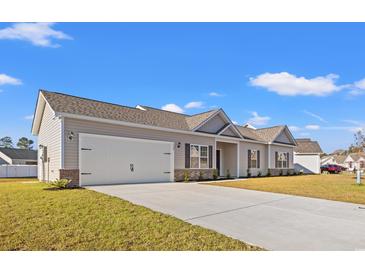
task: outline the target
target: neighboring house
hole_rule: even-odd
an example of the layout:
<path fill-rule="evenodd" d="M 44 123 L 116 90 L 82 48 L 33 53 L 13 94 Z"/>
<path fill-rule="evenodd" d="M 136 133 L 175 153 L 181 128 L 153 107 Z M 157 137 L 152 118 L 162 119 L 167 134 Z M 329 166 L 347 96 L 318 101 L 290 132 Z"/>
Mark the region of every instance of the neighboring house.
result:
<path fill-rule="evenodd" d="M 336 155 L 330 154 L 332 155 L 328 155 L 321 157 L 321 166 L 330 164 L 339 165 L 345 167 L 344 162 L 347 156 L 345 155 Z"/>
<path fill-rule="evenodd" d="M 321 159 L 321 163 L 322 165 L 329 164 L 334 164 L 339 165 L 345 168 L 349 171 L 353 171 L 355 168 L 356 170 L 360 169 L 364 170 L 365 168 L 365 153 L 351 153 L 347 155 L 330 155 L 326 156 Z"/>
<path fill-rule="evenodd" d="M 313 141 L 308 138 L 304 138 L 300 139 L 296 139 L 297 146 L 294 149 L 294 166 L 297 171 L 302 171 L 306 174 L 320 174 L 321 159 L 320 156 L 323 152 L 320 146 L 317 141 Z"/>
<path fill-rule="evenodd" d="M 344 162 L 345 166 L 349 172 L 350 171 L 359 170 L 359 169 L 364 170 L 365 168 L 365 153 L 351 153 L 345 158 Z"/>
<path fill-rule="evenodd" d="M 8 148 L 0 148 L 0 165 L 37 165 L 37 151 L 33 150 L 22 149 Z"/>
<path fill-rule="evenodd" d="M 287 126 L 280 126 L 258 129 L 234 125 L 222 109 L 213 110 L 193 115 L 187 115 L 166 111 L 145 106 L 129 107 L 58 93 L 40 90 L 38 98 L 31 132 L 37 136 L 39 145 L 38 176 L 40 180 L 47 181 L 62 178 L 71 179 L 74 184 L 83 185 L 130 183 L 148 182 L 181 181 L 187 176 L 191 179 L 212 179 L 216 169 L 220 176 L 227 176 L 227 172 L 233 177 L 247 176 L 248 169 L 253 176 L 267 174 L 268 170 L 274 175 L 280 173 L 293 172 L 293 148 L 297 144 Z"/>

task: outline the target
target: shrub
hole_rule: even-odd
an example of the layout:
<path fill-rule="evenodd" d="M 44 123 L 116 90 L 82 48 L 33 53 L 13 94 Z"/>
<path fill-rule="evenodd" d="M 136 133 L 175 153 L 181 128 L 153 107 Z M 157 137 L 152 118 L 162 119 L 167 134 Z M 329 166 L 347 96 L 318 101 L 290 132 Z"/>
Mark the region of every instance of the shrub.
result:
<path fill-rule="evenodd" d="M 189 171 L 185 170 L 184 173 L 184 182 L 189 182 L 190 180 L 190 176 Z"/>
<path fill-rule="evenodd" d="M 248 178 L 252 176 L 251 175 L 250 169 L 247 169 L 247 176 Z"/>
<path fill-rule="evenodd" d="M 60 189 L 64 189 L 67 188 L 71 181 L 72 180 L 66 179 L 57 179 L 55 180 L 50 182 L 51 185 L 55 187 Z"/>
<path fill-rule="evenodd" d="M 202 171 L 199 171 L 199 174 L 198 181 L 202 181 L 203 179 L 203 175 Z"/>
<path fill-rule="evenodd" d="M 299 171 L 299 175 L 303 175 L 305 173 L 303 172 L 305 171 L 301 170 Z"/>
<path fill-rule="evenodd" d="M 215 181 L 218 177 L 218 171 L 219 170 L 215 169 L 213 171 L 213 178 Z"/>
<path fill-rule="evenodd" d="M 267 176 L 270 177 L 271 175 L 271 173 L 270 169 L 268 169 Z"/>
<path fill-rule="evenodd" d="M 283 176 L 283 171 L 284 170 L 280 169 L 279 176 Z"/>
<path fill-rule="evenodd" d="M 262 175 L 261 171 L 259 171 L 257 175 L 259 177 L 263 176 Z"/>
<path fill-rule="evenodd" d="M 226 172 L 226 177 L 229 178 L 231 178 L 230 170 L 228 168 Z"/>

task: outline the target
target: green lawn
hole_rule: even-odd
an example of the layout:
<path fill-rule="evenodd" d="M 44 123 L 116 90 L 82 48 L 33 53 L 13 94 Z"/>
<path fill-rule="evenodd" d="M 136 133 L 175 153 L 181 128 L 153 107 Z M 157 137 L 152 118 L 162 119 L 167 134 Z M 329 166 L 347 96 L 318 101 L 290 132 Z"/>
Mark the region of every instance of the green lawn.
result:
<path fill-rule="evenodd" d="M 84 189 L 62 190 L 49 190 L 47 185 L 30 180 L 12 180 L 0 179 L 0 250 L 261 250 L 257 247 L 252 246 L 198 226 L 194 226 L 170 216 L 158 213 L 140 206 L 134 205 L 126 201 Z"/>
<path fill-rule="evenodd" d="M 362 179 L 363 183 L 361 186 L 355 184 L 355 178 L 353 174 L 346 174 L 332 175 L 313 175 L 291 176 L 271 177 L 255 178 L 251 178 L 247 180 L 227 182 L 221 182 L 213 183 L 213 185 L 263 191 L 280 193 L 311 197 L 340 201 L 365 204 L 365 178 Z"/>

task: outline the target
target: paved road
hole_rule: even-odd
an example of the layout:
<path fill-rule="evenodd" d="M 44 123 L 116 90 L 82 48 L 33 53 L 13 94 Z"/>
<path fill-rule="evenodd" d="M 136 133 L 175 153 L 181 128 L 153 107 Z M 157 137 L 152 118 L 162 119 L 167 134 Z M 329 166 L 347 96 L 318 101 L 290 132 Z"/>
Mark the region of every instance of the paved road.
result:
<path fill-rule="evenodd" d="M 361 209 L 361 205 L 279 194 L 198 184 L 174 183 L 161 183 L 157 184 L 141 184 L 88 187 L 93 190 L 121 198 L 157 211 L 171 215 L 193 224 L 208 228 L 237 239 L 272 250 L 365 250 L 365 209 Z"/>

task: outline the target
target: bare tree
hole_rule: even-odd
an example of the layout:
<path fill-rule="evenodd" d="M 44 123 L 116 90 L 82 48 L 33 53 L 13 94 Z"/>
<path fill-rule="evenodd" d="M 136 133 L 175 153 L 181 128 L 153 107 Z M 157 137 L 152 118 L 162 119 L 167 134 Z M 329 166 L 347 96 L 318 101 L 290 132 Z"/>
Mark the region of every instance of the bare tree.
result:
<path fill-rule="evenodd" d="M 354 144 L 352 144 L 349 148 L 349 152 L 364 152 L 365 148 L 365 135 L 363 131 L 360 130 L 354 134 Z"/>

